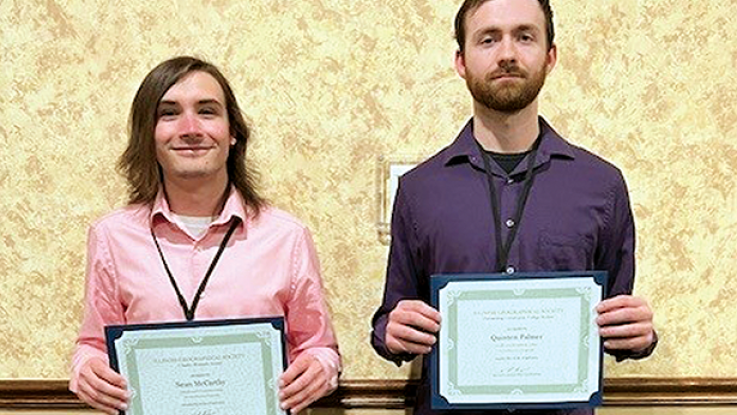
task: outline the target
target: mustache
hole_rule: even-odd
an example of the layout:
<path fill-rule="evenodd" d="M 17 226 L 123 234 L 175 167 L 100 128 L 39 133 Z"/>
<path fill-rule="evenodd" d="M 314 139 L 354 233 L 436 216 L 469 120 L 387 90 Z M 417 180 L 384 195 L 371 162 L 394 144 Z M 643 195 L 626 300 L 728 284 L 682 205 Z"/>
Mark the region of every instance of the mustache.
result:
<path fill-rule="evenodd" d="M 508 63 L 502 62 L 499 67 L 499 68 L 492 72 L 487 75 L 487 80 L 492 80 L 504 76 L 515 76 L 525 78 L 528 76 L 527 72 L 522 69 L 514 63 Z"/>

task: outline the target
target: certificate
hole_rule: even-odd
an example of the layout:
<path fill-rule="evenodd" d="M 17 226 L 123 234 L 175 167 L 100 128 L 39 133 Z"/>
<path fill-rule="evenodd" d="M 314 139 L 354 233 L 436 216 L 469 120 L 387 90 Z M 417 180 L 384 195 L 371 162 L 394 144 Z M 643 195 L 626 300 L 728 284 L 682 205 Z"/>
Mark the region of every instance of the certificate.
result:
<path fill-rule="evenodd" d="M 607 275 L 604 271 L 585 272 L 524 273 L 481 275 L 436 275 L 431 278 L 431 303 L 439 309 L 443 319 L 436 346 L 431 353 L 432 409 L 481 409 L 564 408 L 601 405 L 602 399 L 602 362 L 603 350 L 596 323 L 595 307 L 603 298 Z"/>
<path fill-rule="evenodd" d="M 277 381 L 286 366 L 284 339 L 284 320 L 280 317 L 271 319 L 248 319 L 138 325 L 108 326 L 105 331 L 111 366 L 126 378 L 131 397 L 126 415 L 179 415 L 286 414 L 279 406 Z"/>

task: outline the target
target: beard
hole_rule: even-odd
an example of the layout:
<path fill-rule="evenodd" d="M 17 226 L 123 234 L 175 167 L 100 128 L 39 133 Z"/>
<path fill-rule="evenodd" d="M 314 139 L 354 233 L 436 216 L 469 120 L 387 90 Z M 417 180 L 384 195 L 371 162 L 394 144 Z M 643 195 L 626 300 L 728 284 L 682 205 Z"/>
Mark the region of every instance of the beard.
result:
<path fill-rule="evenodd" d="M 544 66 L 537 71 L 531 74 L 514 64 L 507 63 L 502 65 L 496 70 L 481 78 L 467 71 L 466 76 L 467 87 L 475 100 L 487 108 L 493 110 L 504 113 L 513 113 L 524 109 L 536 99 L 546 79 L 546 74 Z M 496 78 L 503 75 L 508 75 L 520 77 L 513 81 L 498 82 Z"/>

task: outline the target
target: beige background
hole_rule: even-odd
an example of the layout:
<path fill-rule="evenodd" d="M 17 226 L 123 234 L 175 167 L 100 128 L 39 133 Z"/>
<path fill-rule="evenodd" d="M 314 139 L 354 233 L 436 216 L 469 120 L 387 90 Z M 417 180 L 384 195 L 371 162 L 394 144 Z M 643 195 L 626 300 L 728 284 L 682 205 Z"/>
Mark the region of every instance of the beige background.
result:
<path fill-rule="evenodd" d="M 295 213 L 312 229 L 322 261 L 324 276 L 344 359 L 346 379 L 405 378 L 410 372 L 379 360 L 368 345 L 371 316 L 381 297 L 387 248 L 378 241 L 377 167 L 380 155 L 430 155 L 450 142 L 470 113 L 470 98 L 453 69 L 452 20 L 460 0 L 218 0 L 184 1 L 0 0 L 0 313 L 0 378 L 64 378 L 81 312 L 86 227 L 93 219 L 124 203 L 124 183 L 112 168 L 125 143 L 125 125 L 130 101 L 144 75 L 158 62 L 178 54 L 196 54 L 221 66 L 257 132 L 249 156 L 262 170 L 264 192 L 274 204 Z M 737 134 L 737 40 L 731 31 L 730 16 L 737 14 L 737 0 L 604 0 L 593 2 L 554 0 L 560 60 L 543 93 L 541 111 L 563 135 L 620 165 L 629 183 L 638 228 L 638 277 L 636 291 L 651 300 L 662 340 L 656 355 L 646 361 L 607 365 L 607 376 L 736 377 L 737 311 L 736 188 Z"/>

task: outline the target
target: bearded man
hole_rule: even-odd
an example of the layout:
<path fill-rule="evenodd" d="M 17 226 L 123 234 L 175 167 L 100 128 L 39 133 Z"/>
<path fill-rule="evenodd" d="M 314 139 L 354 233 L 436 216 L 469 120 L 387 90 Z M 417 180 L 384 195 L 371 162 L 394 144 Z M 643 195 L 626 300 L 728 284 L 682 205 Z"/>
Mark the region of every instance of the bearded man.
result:
<path fill-rule="evenodd" d="M 431 351 L 441 324 L 440 313 L 428 304 L 430 297 L 430 275 L 439 274 L 604 270 L 608 272 L 607 299 L 597 304 L 597 320 L 605 351 L 620 359 L 648 357 L 658 340 L 652 325 L 653 313 L 646 300 L 633 296 L 635 229 L 626 185 L 620 170 L 597 156 L 564 140 L 538 113 L 538 94 L 557 61 L 551 7 L 547 0 L 465 0 L 455 19 L 455 32 L 459 48 L 454 59 L 457 72 L 464 79 L 473 98 L 473 116 L 450 145 L 400 178 L 391 225 L 391 246 L 383 301 L 373 317 L 372 345 L 380 356 L 400 364 Z M 430 409 L 429 364 L 425 358 L 414 414 L 419 415 L 442 413 Z M 590 408 L 561 410 L 524 410 L 515 413 L 534 414 L 593 414 Z M 503 414 L 507 410 L 464 413 Z"/>

